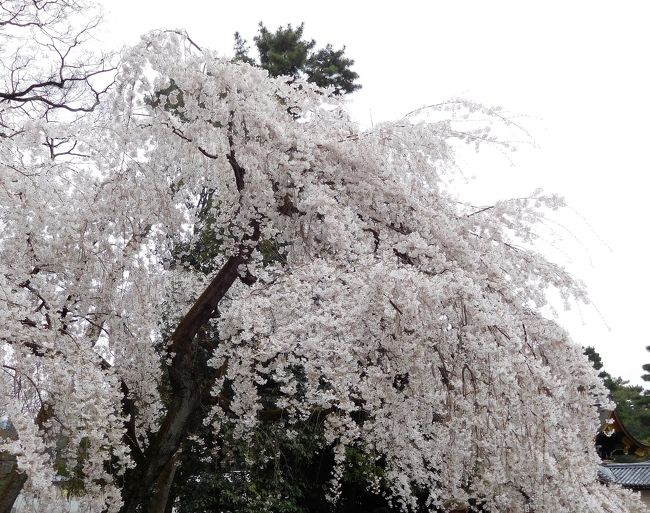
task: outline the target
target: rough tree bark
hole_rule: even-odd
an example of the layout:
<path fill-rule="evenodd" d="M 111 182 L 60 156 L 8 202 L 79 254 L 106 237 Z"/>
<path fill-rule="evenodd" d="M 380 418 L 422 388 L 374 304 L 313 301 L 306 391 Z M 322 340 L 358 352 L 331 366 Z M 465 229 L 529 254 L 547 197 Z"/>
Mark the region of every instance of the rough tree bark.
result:
<path fill-rule="evenodd" d="M 15 457 L 6 458 L 6 453 L 0 453 L 0 462 L 9 462 L 11 469 L 6 475 L 0 475 L 0 513 L 11 513 L 12 508 L 20 493 L 28 477 L 23 473 L 19 472 L 16 464 Z"/>
<path fill-rule="evenodd" d="M 150 513 L 166 513 L 169 509 L 170 490 L 174 479 L 177 466 L 177 454 L 167 463 L 154 488 L 154 494 L 149 509 Z"/>

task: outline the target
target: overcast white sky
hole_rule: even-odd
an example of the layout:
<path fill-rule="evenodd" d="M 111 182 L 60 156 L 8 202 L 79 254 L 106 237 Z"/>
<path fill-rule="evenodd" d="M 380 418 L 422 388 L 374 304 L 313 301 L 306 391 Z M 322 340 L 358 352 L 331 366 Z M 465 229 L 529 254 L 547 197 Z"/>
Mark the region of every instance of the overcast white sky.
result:
<path fill-rule="evenodd" d="M 438 1 L 360 2 L 333 0 L 325 2 L 248 0 L 241 2 L 211 0 L 104 0 L 106 16 L 104 42 L 117 47 L 136 42 L 141 34 L 153 28 L 185 28 L 197 43 L 230 56 L 235 30 L 252 42 L 259 20 L 272 30 L 281 24 L 305 22 L 305 35 L 323 46 L 329 42 L 338 47 L 346 44 L 348 56 L 354 59 L 363 89 L 350 97 L 350 111 L 362 125 L 398 118 L 415 108 L 459 96 L 504 108 L 532 133 L 538 148 L 526 147 L 514 155 L 514 167 L 504 160 L 468 158 L 463 168 L 477 179 L 463 188 L 476 203 L 530 194 L 537 187 L 564 195 L 571 207 L 558 218 L 557 232 L 564 237 L 545 250 L 587 283 L 595 307 L 584 307 L 560 318 L 578 344 L 596 346 L 609 372 L 641 385 L 641 365 L 649 361 L 650 280 L 648 187 L 650 183 L 647 153 L 650 133 L 649 4 L 645 1 L 600 2 L 596 1 Z"/>

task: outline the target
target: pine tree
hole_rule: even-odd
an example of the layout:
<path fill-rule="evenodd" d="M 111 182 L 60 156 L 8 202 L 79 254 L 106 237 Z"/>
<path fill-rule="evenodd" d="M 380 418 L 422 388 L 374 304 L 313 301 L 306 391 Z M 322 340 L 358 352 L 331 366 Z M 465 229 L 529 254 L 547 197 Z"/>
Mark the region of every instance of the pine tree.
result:
<path fill-rule="evenodd" d="M 642 376 L 642 379 L 647 382 L 650 382 L 650 363 L 647 363 L 642 366 L 644 373 Z M 650 352 L 650 346 L 646 346 L 646 350 Z"/>
<path fill-rule="evenodd" d="M 274 32 L 269 31 L 264 24 L 260 21 L 258 33 L 253 39 L 257 48 L 259 56 L 259 66 L 268 71 L 271 76 L 275 77 L 284 75 L 296 78 L 303 76 L 309 81 L 323 88 L 332 87 L 335 95 L 340 95 L 353 92 L 361 88 L 355 81 L 359 78 L 358 74 L 351 69 L 355 61 L 345 56 L 345 47 L 336 51 L 330 43 L 323 48 L 315 51 L 316 41 L 303 39 L 304 23 L 294 28 L 290 23 L 285 28 L 281 26 Z M 235 36 L 235 59 L 252 64 L 256 63 L 248 54 L 249 48 L 246 42 L 237 31 Z"/>
<path fill-rule="evenodd" d="M 235 42 L 234 48 L 235 52 L 234 61 L 240 61 L 245 62 L 254 66 L 255 62 L 248 54 L 250 48 L 245 40 L 241 36 L 239 32 L 235 32 L 234 36 Z"/>

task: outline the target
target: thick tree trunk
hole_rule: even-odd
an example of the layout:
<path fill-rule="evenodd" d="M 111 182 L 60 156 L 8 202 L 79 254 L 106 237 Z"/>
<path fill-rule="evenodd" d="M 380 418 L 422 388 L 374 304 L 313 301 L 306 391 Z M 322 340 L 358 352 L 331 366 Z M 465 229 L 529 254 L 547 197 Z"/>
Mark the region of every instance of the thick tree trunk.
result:
<path fill-rule="evenodd" d="M 259 224 L 252 223 L 253 233 L 244 241 L 238 254 L 231 256 L 178 325 L 171 338 L 170 352 L 174 354 L 170 368 L 170 381 L 173 397 L 161 426 L 135 467 L 126 473 L 123 495 L 125 503 L 119 513 L 140 513 L 149 512 L 154 500 L 155 486 L 165 469 L 179 449 L 183 438 L 186 436 L 190 420 L 200 407 L 202 392 L 206 384 L 200 382 L 202 373 L 197 371 L 199 366 L 206 362 L 197 362 L 195 338 L 200 329 L 206 325 L 216 310 L 219 303 L 239 276 L 239 267 L 247 261 L 252 250 L 252 246 L 246 243 L 259 241 L 260 233 Z M 170 487 L 173 480 L 173 474 L 170 478 Z"/>
<path fill-rule="evenodd" d="M 126 484 L 123 495 L 125 501 L 121 513 L 147 512 L 155 494 L 153 489 L 167 466 L 179 449 L 191 418 L 200 404 L 202 383 L 198 382 L 195 370 L 195 346 L 192 342 L 200 328 L 209 320 L 220 300 L 237 278 L 238 267 L 242 261 L 241 257 L 231 257 L 181 322 L 172 337 L 171 351 L 175 353 L 170 369 L 170 379 L 173 396 L 160 428 L 145 451 L 142 458 L 131 471 L 126 474 Z"/>
<path fill-rule="evenodd" d="M 149 512 L 156 496 L 156 485 L 179 448 L 186 431 L 187 423 L 198 403 L 199 394 L 189 392 L 183 396 L 173 398 L 161 428 L 150 445 L 145 452 L 143 460 L 131 471 L 126 473 L 126 484 L 123 495 L 125 502 L 120 513 L 142 513 Z"/>
<path fill-rule="evenodd" d="M 154 488 L 154 495 L 149 506 L 148 513 L 165 513 L 169 510 L 168 505 L 170 492 L 177 466 L 177 454 L 167 463 Z"/>
<path fill-rule="evenodd" d="M 23 486 L 27 479 L 26 475 L 18 470 L 15 457 L 7 455 L 6 453 L 0 453 L 0 467 L 4 464 L 11 465 L 11 469 L 5 473 L 0 473 L 0 513 L 10 513 L 13 506 L 21 491 Z"/>

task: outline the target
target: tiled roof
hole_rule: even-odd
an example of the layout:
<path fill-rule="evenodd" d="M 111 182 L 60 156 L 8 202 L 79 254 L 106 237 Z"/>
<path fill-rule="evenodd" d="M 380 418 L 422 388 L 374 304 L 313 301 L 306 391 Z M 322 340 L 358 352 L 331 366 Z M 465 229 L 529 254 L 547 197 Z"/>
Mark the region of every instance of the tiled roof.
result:
<path fill-rule="evenodd" d="M 642 463 L 610 464 L 603 466 L 613 474 L 615 478 L 615 482 L 625 487 L 637 489 L 650 489 L 650 461 Z"/>
<path fill-rule="evenodd" d="M 598 465 L 598 477 L 601 482 L 606 483 L 616 483 L 616 477 L 611 470 L 604 465 Z"/>

